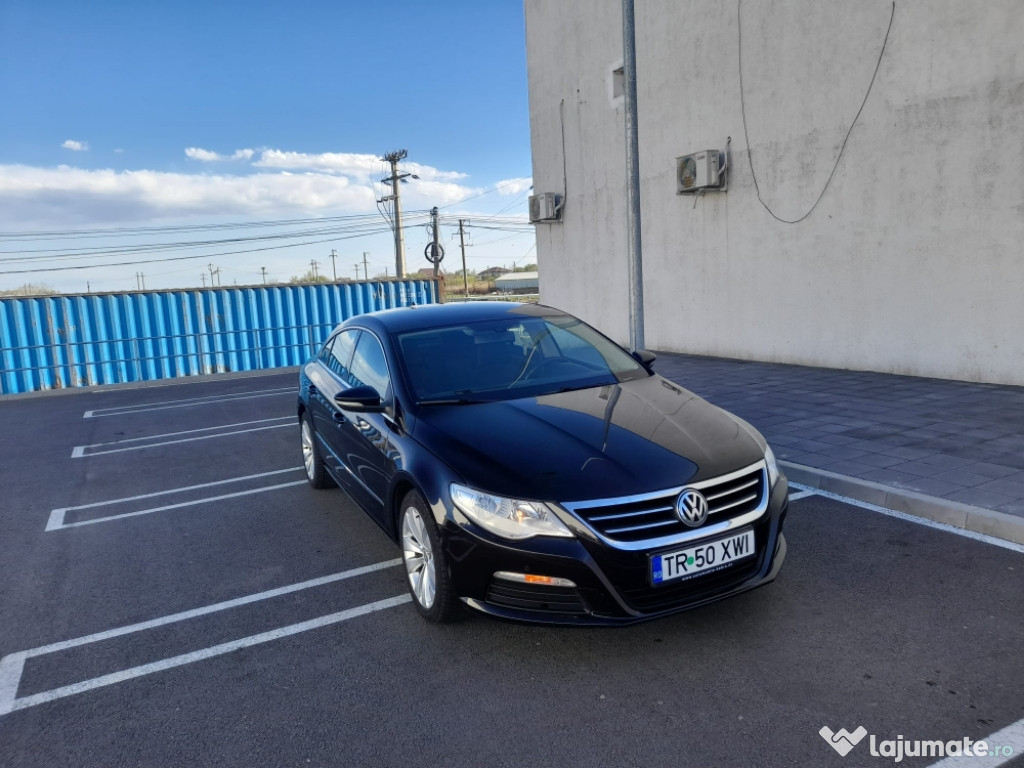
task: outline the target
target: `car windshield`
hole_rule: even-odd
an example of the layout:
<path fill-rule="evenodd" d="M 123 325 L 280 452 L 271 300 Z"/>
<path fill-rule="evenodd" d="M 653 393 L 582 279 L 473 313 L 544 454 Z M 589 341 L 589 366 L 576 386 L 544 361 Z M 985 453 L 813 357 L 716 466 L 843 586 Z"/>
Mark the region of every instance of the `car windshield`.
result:
<path fill-rule="evenodd" d="M 610 384 L 643 378 L 651 375 L 631 355 L 576 318 L 564 314 L 506 318 L 405 332 L 396 336 L 410 386 L 418 403 L 463 403 L 513 399 Z"/>

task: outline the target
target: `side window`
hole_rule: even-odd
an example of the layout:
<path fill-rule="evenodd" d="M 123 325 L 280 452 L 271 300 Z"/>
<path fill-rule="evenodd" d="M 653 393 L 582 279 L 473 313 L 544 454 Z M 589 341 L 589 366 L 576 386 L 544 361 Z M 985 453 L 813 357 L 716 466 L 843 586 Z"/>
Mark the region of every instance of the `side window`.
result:
<path fill-rule="evenodd" d="M 331 349 L 337 337 L 332 337 L 326 341 L 316 356 L 323 364 L 328 365 L 331 357 Z"/>
<path fill-rule="evenodd" d="M 380 342 L 372 333 L 364 332 L 359 338 L 351 364 L 351 376 L 354 382 L 352 386 L 365 385 L 373 387 L 378 393 L 383 401 L 386 397 L 390 381 L 386 359 Z"/>
<path fill-rule="evenodd" d="M 330 356 L 327 362 L 328 367 L 344 381 L 347 385 L 352 386 L 352 376 L 350 370 L 352 357 L 360 331 L 356 330 L 346 330 L 338 335 L 331 346 Z"/>

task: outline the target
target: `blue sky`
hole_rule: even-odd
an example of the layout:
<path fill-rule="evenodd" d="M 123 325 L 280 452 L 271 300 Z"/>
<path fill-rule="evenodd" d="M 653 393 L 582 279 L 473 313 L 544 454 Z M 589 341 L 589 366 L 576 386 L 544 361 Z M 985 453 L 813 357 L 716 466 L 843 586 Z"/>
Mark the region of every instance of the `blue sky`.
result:
<path fill-rule="evenodd" d="M 469 268 L 532 260 L 533 230 L 505 222 L 525 212 L 530 162 L 523 12 L 520 0 L 230 3 L 168 2 L 63 2 L 0 0 L 0 273 L 0 289 L 41 281 L 65 291 L 129 289 L 143 271 L 149 288 L 197 285 L 208 260 L 222 267 L 222 284 L 260 282 L 260 265 L 279 281 L 304 272 L 314 257 L 330 275 L 330 249 L 339 251 L 338 275 L 352 276 L 354 262 L 370 251 L 370 276 L 393 264 L 392 241 L 374 200 L 382 194 L 380 154 L 395 148 L 409 150 L 405 168 L 421 177 L 402 187 L 410 271 L 428 265 L 421 254 L 427 241 L 422 212 L 434 205 L 442 206 L 447 271 L 459 269 L 452 225 L 462 216 L 473 224 Z M 12 274 L 13 269 L 146 261 L 113 267 Z M 276 227 L 219 228 L 223 224 L 308 220 Z M 160 249 L 201 240 L 221 241 L 246 237 L 245 243 Z M 100 229 L 83 235 L 25 235 Z M 332 227 L 314 226 L 309 219 L 328 219 Z M 254 250 L 304 242 L 309 246 Z M 206 230 L 165 228 L 203 225 Z M 277 240 L 253 240 L 271 233 Z"/>

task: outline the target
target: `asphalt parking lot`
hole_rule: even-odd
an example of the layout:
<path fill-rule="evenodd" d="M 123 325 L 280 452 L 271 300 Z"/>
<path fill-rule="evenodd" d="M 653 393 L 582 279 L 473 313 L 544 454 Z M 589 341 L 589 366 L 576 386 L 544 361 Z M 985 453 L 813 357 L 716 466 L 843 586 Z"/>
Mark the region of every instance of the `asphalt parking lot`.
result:
<path fill-rule="evenodd" d="M 852 766 L 893 764 L 894 756 L 870 755 L 869 741 L 980 739 L 1024 753 L 1024 548 L 967 537 L 796 488 L 787 521 L 788 559 L 776 583 L 732 600 L 655 622 L 619 629 L 565 629 L 509 624 L 474 615 L 451 626 L 428 625 L 409 605 L 397 548 L 339 490 L 311 491 L 301 471 L 295 410 L 296 375 L 286 374 L 12 400 L 0 403 L 0 460 L 4 490 L 0 524 L 0 766 L 335 766 L 339 765 L 622 766 Z M 870 733 L 843 758 L 818 733 L 823 727 Z M 1024 765 L 1005 756 L 969 759 L 964 765 Z M 939 758 L 905 757 L 900 765 L 933 765 Z"/>

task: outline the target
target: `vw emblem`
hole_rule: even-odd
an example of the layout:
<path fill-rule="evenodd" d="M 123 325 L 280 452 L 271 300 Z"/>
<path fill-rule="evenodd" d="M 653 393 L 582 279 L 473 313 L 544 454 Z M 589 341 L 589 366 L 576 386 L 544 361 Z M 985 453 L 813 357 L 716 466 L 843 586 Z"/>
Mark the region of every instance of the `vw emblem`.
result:
<path fill-rule="evenodd" d="M 706 521 L 709 511 L 709 506 L 705 496 L 695 489 L 685 489 L 676 500 L 676 512 L 681 522 L 690 527 L 698 527 Z"/>

